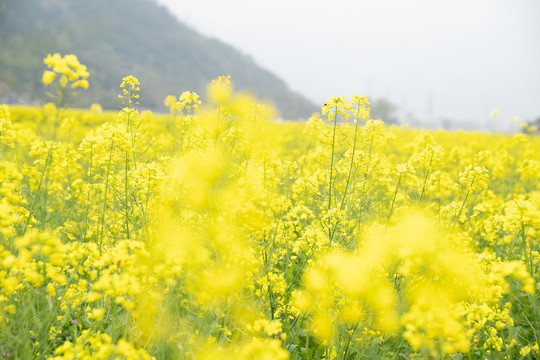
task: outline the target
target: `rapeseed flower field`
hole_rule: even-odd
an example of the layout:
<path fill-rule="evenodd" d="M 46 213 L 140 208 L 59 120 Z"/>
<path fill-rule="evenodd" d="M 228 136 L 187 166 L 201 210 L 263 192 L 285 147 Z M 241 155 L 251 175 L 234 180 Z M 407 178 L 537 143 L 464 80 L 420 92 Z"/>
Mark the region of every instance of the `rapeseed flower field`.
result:
<path fill-rule="evenodd" d="M 91 76 L 74 55 L 48 55 L 42 80 L 53 100 L 40 107 L 0 105 L 0 359 L 404 359 L 533 359 L 539 357 L 540 304 L 538 282 L 540 278 L 540 140 L 536 135 L 425 131 L 391 126 L 370 118 L 369 100 L 363 96 L 331 97 L 307 123 L 275 123 L 275 111 L 249 95 L 234 92 L 230 77 L 219 77 L 210 84 L 205 97 L 188 91 L 164 99 L 169 115 L 140 111 L 139 82 L 134 76 L 125 77 L 119 88 L 119 113 L 103 111 L 97 103 L 88 110 L 67 108 L 66 100 L 91 85 Z"/>

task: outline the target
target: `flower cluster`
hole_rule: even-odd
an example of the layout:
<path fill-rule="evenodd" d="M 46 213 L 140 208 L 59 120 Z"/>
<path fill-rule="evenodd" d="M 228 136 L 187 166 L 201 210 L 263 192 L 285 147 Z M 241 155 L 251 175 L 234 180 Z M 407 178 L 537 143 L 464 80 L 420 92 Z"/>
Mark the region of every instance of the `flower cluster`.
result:
<path fill-rule="evenodd" d="M 288 359 L 425 358 L 510 359 L 538 357 L 540 254 L 540 140 L 531 134 L 502 135 L 445 131 L 429 132 L 385 125 L 383 121 L 370 118 L 369 100 L 361 95 L 333 97 L 306 123 L 276 123 L 273 106 L 260 104 L 249 94 L 233 92 L 229 76 L 212 81 L 205 104 L 194 92 L 166 98 L 169 115 L 138 111 L 140 84 L 133 75 L 122 80 L 120 99 L 124 107 L 117 113 L 103 111 L 96 103 L 90 110 L 59 109 L 63 99 L 40 107 L 0 107 L 0 353 L 5 359 Z M 43 82 L 49 84 L 59 78 L 58 97 L 70 86 L 84 88 L 88 74 L 74 56 L 48 55 Z"/>
<path fill-rule="evenodd" d="M 81 64 L 76 56 L 72 54 L 66 55 L 62 57 L 58 52 L 52 55 L 50 54 L 44 59 L 44 63 L 52 70 L 45 70 L 42 77 L 42 82 L 46 85 L 51 84 L 55 79 L 57 75 L 60 76 L 59 84 L 63 89 L 69 84 L 71 88 L 78 88 L 76 87 L 88 88 L 89 84 L 87 79 L 89 76 L 86 66 Z"/>

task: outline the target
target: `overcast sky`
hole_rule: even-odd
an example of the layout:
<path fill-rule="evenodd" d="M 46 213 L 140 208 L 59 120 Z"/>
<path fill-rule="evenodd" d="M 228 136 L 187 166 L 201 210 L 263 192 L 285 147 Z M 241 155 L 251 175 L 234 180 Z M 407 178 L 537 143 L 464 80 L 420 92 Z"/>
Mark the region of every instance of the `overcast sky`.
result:
<path fill-rule="evenodd" d="M 400 114 L 413 113 L 417 118 L 437 121 L 442 117 L 463 121 L 488 122 L 490 109 L 501 109 L 501 119 L 517 116 L 521 120 L 530 120 L 540 117 L 540 0 L 454 0 L 450 1 L 428 0 L 336 0 L 332 1 L 310 0 L 199 0 L 195 1 L 173 0 L 158 0 L 180 19 L 202 34 L 217 38 L 252 56 L 257 63 L 284 79 L 291 89 L 299 92 L 318 104 L 322 104 L 330 95 L 368 95 L 373 99 L 385 97 L 400 108 Z"/>

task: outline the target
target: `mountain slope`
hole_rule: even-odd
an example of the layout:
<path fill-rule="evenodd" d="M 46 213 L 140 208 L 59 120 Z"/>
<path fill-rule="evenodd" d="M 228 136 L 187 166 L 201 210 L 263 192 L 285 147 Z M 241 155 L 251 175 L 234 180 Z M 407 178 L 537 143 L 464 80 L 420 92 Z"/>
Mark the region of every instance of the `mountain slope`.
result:
<path fill-rule="evenodd" d="M 122 77 L 129 74 L 135 75 L 141 82 L 142 106 L 157 110 L 164 110 L 163 100 L 167 94 L 178 94 L 187 89 L 203 94 L 209 81 L 220 75 L 230 75 L 237 90 L 252 90 L 260 97 L 273 100 L 284 118 L 307 117 L 318 108 L 300 95 L 290 91 L 281 79 L 258 66 L 252 59 L 220 41 L 203 36 L 181 23 L 163 7 L 150 0 L 103 0 L 81 1 L 59 0 L 0 0 L 0 98 L 17 94 L 33 99 L 43 97 L 43 87 L 39 81 L 44 67 L 42 60 L 48 53 L 75 53 L 82 63 L 88 66 L 91 87 L 80 94 L 80 105 L 88 105 L 91 101 L 98 102 L 107 108 L 117 108 L 116 94 Z"/>

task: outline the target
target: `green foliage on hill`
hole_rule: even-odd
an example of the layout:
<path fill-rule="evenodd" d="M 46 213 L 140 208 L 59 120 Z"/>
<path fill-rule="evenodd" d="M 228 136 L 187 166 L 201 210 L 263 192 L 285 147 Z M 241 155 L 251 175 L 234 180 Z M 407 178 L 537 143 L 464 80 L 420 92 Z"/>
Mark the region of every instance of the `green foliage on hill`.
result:
<path fill-rule="evenodd" d="M 119 104 L 114 101 L 122 77 L 129 74 L 135 75 L 141 82 L 142 107 L 164 111 L 163 100 L 167 94 L 179 95 L 185 89 L 204 94 L 206 86 L 210 80 L 220 75 L 230 75 L 237 90 L 251 90 L 260 97 L 273 101 L 285 118 L 293 119 L 310 115 L 318 109 L 302 96 L 291 91 L 281 79 L 260 67 L 248 56 L 217 40 L 203 36 L 181 23 L 163 7 L 150 0 L 103 0 L 81 1 L 59 0 L 0 0 L 0 98 L 31 101 L 45 98 L 45 91 L 40 81 L 44 66 L 42 60 L 48 53 L 75 53 L 91 74 L 90 88 L 79 96 L 75 105 L 84 106 L 96 101 L 106 108 L 117 109 Z"/>

